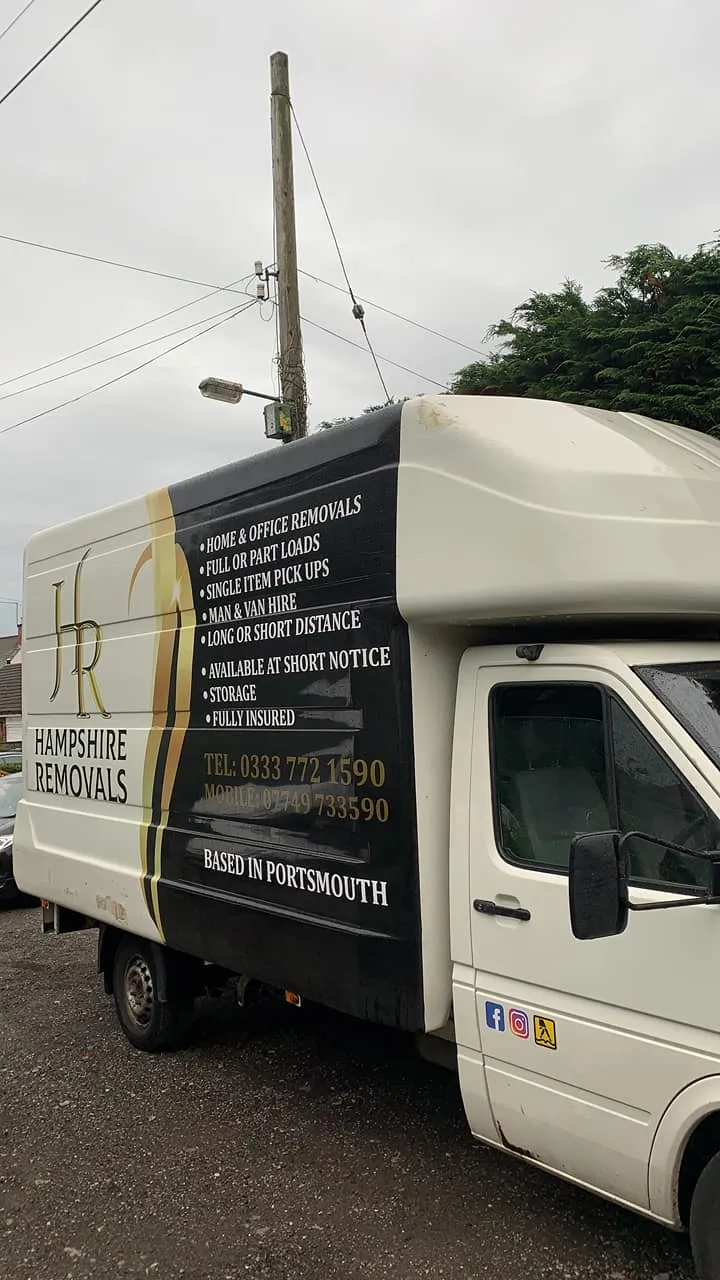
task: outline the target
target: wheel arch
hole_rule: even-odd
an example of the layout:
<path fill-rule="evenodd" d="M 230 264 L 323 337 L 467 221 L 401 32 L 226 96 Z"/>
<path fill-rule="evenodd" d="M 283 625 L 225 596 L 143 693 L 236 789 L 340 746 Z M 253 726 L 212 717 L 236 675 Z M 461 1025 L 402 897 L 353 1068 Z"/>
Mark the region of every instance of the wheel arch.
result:
<path fill-rule="evenodd" d="M 687 1228 L 692 1194 L 701 1172 L 711 1158 L 720 1151 L 720 1075 L 712 1075 L 689 1085 L 672 1100 L 659 1123 L 651 1149 L 648 1172 L 648 1190 L 649 1206 L 653 1215 L 680 1231 Z"/>

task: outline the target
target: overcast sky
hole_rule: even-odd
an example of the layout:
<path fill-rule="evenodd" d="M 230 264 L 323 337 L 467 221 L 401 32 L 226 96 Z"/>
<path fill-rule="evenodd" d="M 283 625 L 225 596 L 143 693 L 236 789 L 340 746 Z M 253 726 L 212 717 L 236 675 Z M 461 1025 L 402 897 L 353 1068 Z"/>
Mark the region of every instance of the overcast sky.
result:
<path fill-rule="evenodd" d="M 601 260 L 640 241 L 667 241 L 675 251 L 688 251 L 720 227 L 720 168 L 718 158 L 720 10 L 708 0 L 611 0 L 588 6 L 573 0 L 518 0 L 506 6 L 475 0 L 142 0 L 106 0 L 0 110 L 1 233 L 219 285 L 251 273 L 256 257 L 272 260 L 268 56 L 279 47 L 289 54 L 293 100 L 358 294 L 477 348 L 488 326 L 534 290 L 552 289 L 570 275 L 593 291 L 607 280 Z M 265 448 L 259 401 L 229 407 L 201 399 L 196 383 L 210 372 L 271 391 L 274 323 L 254 309 L 104 391 L 0 436 L 0 596 L 21 596 L 21 547 L 33 531 Z M 0 378 L 3 382 L 199 297 L 207 290 L 0 241 L 2 332 Z M 361 410 L 383 397 L 369 356 L 308 325 L 305 337 L 311 423 Z M 382 365 L 392 395 L 430 390 L 473 357 L 471 352 L 367 307 L 367 323 L 377 351 L 417 373 Z M 37 0 L 0 44 L 0 96 L 86 8 L 90 0 Z M 87 391 L 186 336 L 182 335 L 0 403 L 0 429 Z M 340 285 L 343 277 L 304 159 L 296 145 L 297 218 L 300 268 Z M 216 313 L 235 300 L 220 294 L 110 346 L 0 389 L 0 397 Z M 344 295 L 302 277 L 301 308 L 309 319 L 357 342 L 362 336 Z M 0 0 L 0 30 L 22 9 L 24 0 Z M 0 605 L 0 631 L 13 629 L 14 610 Z"/>

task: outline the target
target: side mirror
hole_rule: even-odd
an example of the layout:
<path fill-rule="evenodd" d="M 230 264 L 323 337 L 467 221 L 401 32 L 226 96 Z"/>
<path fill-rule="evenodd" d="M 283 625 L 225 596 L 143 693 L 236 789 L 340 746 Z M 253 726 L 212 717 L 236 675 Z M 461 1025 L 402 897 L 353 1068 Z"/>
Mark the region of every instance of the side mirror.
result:
<path fill-rule="evenodd" d="M 620 834 L 615 832 L 602 832 L 578 836 L 571 844 L 569 867 L 569 897 L 571 928 L 576 939 L 587 940 L 615 936 L 625 931 L 628 918 L 628 896 L 626 867 L 620 844 Z"/>

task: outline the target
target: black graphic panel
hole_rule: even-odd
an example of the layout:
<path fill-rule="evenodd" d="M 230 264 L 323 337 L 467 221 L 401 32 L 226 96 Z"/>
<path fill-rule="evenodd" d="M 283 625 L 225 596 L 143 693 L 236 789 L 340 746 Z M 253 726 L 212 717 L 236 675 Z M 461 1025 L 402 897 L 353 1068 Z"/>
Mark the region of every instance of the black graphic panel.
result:
<path fill-rule="evenodd" d="M 163 833 L 158 892 L 161 920 L 168 943 L 355 1013 L 411 1028 L 422 1025 L 408 634 L 395 603 L 395 559 L 399 412 L 391 410 L 354 425 L 198 479 L 170 492 L 180 545 L 188 562 L 197 621 L 189 723 L 175 774 L 167 830 Z"/>

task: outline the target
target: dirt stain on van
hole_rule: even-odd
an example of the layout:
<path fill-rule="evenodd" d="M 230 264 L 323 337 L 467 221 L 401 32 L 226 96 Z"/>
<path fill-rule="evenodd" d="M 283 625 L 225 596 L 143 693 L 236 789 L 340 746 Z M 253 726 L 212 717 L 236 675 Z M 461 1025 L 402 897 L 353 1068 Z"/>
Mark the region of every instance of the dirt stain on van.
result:
<path fill-rule="evenodd" d="M 449 405 L 444 404 L 440 397 L 429 397 L 420 399 L 419 415 L 426 430 L 446 430 L 458 424 L 458 412 L 452 412 Z"/>
<path fill-rule="evenodd" d="M 127 912 L 124 906 L 115 900 L 109 895 L 96 895 L 96 906 L 99 911 L 109 914 L 114 918 L 117 923 L 124 923 L 127 919 Z"/>

